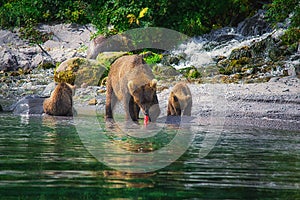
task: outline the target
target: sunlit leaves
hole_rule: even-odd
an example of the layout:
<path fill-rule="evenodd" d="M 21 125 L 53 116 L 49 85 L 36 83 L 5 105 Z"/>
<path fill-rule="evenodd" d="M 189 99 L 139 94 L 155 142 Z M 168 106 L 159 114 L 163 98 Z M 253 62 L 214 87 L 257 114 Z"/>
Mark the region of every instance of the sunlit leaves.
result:
<path fill-rule="evenodd" d="M 139 19 L 144 17 L 147 12 L 149 8 L 147 7 L 145 8 L 143 8 L 140 12 L 138 18 Z"/>
<path fill-rule="evenodd" d="M 137 23 L 135 24 L 140 25 L 140 19 L 144 17 L 147 12 L 149 8 L 147 7 L 145 8 L 143 8 L 140 12 L 138 17 L 137 17 L 133 14 L 129 14 L 127 15 L 128 21 L 130 24 Z"/>

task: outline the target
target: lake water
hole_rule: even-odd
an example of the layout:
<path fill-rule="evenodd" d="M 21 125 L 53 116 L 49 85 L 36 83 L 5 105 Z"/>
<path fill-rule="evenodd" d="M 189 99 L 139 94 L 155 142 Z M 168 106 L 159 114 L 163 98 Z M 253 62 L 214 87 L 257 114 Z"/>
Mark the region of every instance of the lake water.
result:
<path fill-rule="evenodd" d="M 188 134 L 187 129 L 180 127 L 163 128 L 155 139 L 140 138 L 142 141 L 135 141 L 122 134 L 113 135 L 103 127 L 99 119 L 100 127 L 95 134 L 90 134 L 90 124 L 86 124 L 86 139 L 79 132 L 84 129 L 84 118 L 78 119 L 43 117 L 14 116 L 8 113 L 0 113 L 0 199 L 300 199 L 300 132 L 250 128 L 239 128 L 235 127 L 211 130 L 211 127 L 188 127 L 193 134 L 186 137 L 179 137 L 175 146 L 180 146 L 181 142 L 189 145 L 182 154 L 178 152 L 179 158 L 170 161 L 169 165 L 154 171 L 149 170 L 145 173 L 132 173 L 115 170 L 114 167 L 130 166 L 124 155 L 115 149 L 112 145 L 122 145 L 124 150 L 135 155 L 149 155 L 149 152 L 155 152 L 172 141 L 180 133 Z M 110 158 L 115 166 L 108 166 L 98 161 L 88 145 L 88 140 L 95 141 L 99 135 L 105 135 L 110 139 L 106 142 L 114 141 L 110 145 L 106 144 L 99 145 L 96 149 L 106 153 L 102 160 Z M 218 135 L 209 139 L 215 139 L 205 157 L 201 150 L 205 148 L 205 138 L 212 133 Z M 155 166 L 158 164 L 148 161 L 148 165 Z M 163 157 L 158 157 L 165 161 L 170 159 Z M 132 167 L 138 167 L 133 162 Z"/>

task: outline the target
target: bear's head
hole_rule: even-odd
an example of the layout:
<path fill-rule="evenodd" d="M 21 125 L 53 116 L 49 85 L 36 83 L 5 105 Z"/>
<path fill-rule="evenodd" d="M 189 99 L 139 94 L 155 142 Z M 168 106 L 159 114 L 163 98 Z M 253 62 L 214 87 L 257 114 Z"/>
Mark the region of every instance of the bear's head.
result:
<path fill-rule="evenodd" d="M 133 97 L 134 102 L 138 105 L 145 116 L 149 116 L 149 109 L 155 104 L 156 104 L 155 100 L 156 96 L 156 91 L 157 81 L 156 79 L 152 79 L 149 83 L 143 84 L 137 84 L 133 81 L 129 81 L 128 84 L 129 92 L 132 97 Z"/>

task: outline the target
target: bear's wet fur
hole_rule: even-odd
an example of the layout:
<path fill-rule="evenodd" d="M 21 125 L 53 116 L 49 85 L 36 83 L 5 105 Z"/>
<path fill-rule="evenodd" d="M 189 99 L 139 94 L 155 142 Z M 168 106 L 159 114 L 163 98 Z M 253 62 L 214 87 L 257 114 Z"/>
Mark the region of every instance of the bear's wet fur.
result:
<path fill-rule="evenodd" d="M 167 116 L 179 116 L 183 115 L 187 116 L 191 116 L 192 102 L 192 96 L 189 88 L 186 83 L 182 82 L 180 82 L 175 85 L 170 93 L 169 100 L 168 98 Z"/>
<path fill-rule="evenodd" d="M 43 104 L 43 109 L 46 114 L 57 116 L 73 116 L 73 100 L 72 98 L 74 94 L 75 88 L 75 86 L 73 86 L 67 83 L 61 82 L 63 83 L 58 83 L 54 90 L 51 94 L 49 98 L 45 99 L 44 103 Z"/>
<path fill-rule="evenodd" d="M 108 75 L 107 81 L 106 102 L 106 120 L 113 119 L 113 110 L 117 102 L 121 101 L 124 107 L 126 120 L 138 121 L 139 116 L 139 112 L 142 111 L 145 116 L 149 116 L 151 122 L 156 120 L 160 113 L 156 91 L 157 80 L 155 79 L 153 74 L 149 66 L 145 62 L 141 56 L 137 55 L 127 55 L 117 59 L 111 66 L 110 71 Z"/>

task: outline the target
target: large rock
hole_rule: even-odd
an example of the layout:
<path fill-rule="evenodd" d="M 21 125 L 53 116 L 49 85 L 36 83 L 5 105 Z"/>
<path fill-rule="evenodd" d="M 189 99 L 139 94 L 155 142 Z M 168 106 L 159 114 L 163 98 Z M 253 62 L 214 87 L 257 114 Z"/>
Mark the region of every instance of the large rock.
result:
<path fill-rule="evenodd" d="M 105 36 L 100 35 L 96 37 L 91 41 L 87 50 L 87 54 L 86 58 L 89 59 L 96 59 L 97 56 L 101 51 L 102 53 L 105 45 L 105 43 L 107 39 Z"/>
<path fill-rule="evenodd" d="M 87 55 L 86 58 L 91 59 L 96 59 L 98 55 L 99 54 L 105 52 L 119 52 L 117 51 L 123 52 L 127 52 L 135 49 L 134 48 L 132 42 L 127 36 L 120 34 L 109 37 L 107 37 L 100 35 L 94 38 L 90 43 L 87 51 Z"/>
<path fill-rule="evenodd" d="M 20 68 L 24 70 L 29 70 L 43 65 L 49 66 L 49 63 L 53 65 L 64 61 L 73 57 L 86 57 L 85 47 L 90 41 L 90 35 L 97 30 L 89 25 L 63 24 L 57 24 L 55 25 L 41 25 L 36 29 L 43 33 L 52 35 L 51 39 L 40 45 L 40 47 L 36 45 L 32 46 L 26 41 L 21 39 L 19 36 L 18 30 L 14 32 L 6 30 L 0 30 L 0 71 L 14 71 Z"/>
<path fill-rule="evenodd" d="M 43 114 L 43 103 L 45 99 L 45 97 L 40 97 L 36 95 L 30 95 L 25 97 L 24 97 L 14 104 L 9 108 L 9 111 L 14 111 L 12 112 L 16 115 L 39 115 Z"/>
<path fill-rule="evenodd" d="M 83 84 L 87 86 L 94 86 L 99 85 L 103 78 L 107 76 L 110 66 L 116 59 L 128 53 L 125 52 L 105 52 L 98 55 L 96 60 L 77 57 L 72 58 L 67 60 L 60 64 L 60 65 L 56 70 L 54 74 L 54 80 L 57 82 L 65 82 L 79 86 Z"/>
<path fill-rule="evenodd" d="M 96 58 L 97 62 L 102 63 L 107 67 L 109 68 L 110 66 L 116 59 L 125 55 L 128 55 L 128 52 L 124 52 L 120 51 L 121 52 L 103 52 L 98 54 Z"/>
<path fill-rule="evenodd" d="M 75 57 L 61 63 L 54 73 L 54 80 L 57 82 L 65 82 L 79 86 L 81 86 L 83 83 L 89 85 L 98 85 L 100 78 L 101 80 L 102 74 L 106 71 L 106 67 L 103 65 L 94 60 L 87 59 L 83 58 Z"/>
<path fill-rule="evenodd" d="M 35 56 L 39 54 L 42 54 L 41 49 L 40 49 L 36 46 L 32 46 L 24 40 L 20 39 L 17 32 L 13 32 L 6 30 L 0 30 L 0 71 L 15 71 L 20 68 L 24 71 L 29 70 L 35 67 L 40 64 L 40 62 L 35 64 L 34 66 L 32 61 Z"/>
<path fill-rule="evenodd" d="M 238 24 L 237 31 L 241 34 L 245 36 L 252 36 L 261 35 L 272 31 L 271 25 L 265 20 L 265 11 L 263 10 L 259 10 L 254 16 L 246 19 L 242 22 Z"/>
<path fill-rule="evenodd" d="M 13 71 L 17 70 L 18 66 L 19 66 L 18 63 L 17 58 L 12 51 L 8 49 L 3 49 L 5 50 L 0 51 L 0 71 Z"/>

